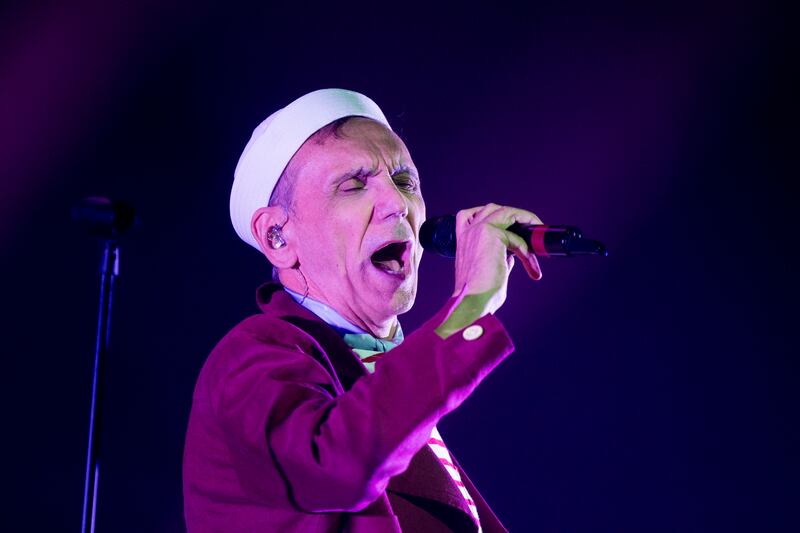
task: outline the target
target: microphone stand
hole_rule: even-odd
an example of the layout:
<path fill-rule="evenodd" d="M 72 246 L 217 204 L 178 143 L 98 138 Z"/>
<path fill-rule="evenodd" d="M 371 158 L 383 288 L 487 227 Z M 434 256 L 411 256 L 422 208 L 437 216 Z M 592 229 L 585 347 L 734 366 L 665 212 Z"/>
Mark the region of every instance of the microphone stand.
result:
<path fill-rule="evenodd" d="M 96 521 L 96 509 L 100 469 L 100 440 L 102 425 L 103 371 L 110 344 L 110 329 L 113 291 L 116 280 L 119 274 L 119 237 L 136 222 L 135 212 L 130 205 L 98 197 L 91 197 L 83 200 L 72 209 L 73 220 L 83 227 L 89 234 L 99 238 L 103 246 L 103 250 L 100 267 L 100 288 L 97 329 L 91 397 L 82 518 L 82 533 L 94 533 Z"/>
<path fill-rule="evenodd" d="M 104 363 L 109 350 L 110 328 L 113 288 L 119 272 L 119 244 L 113 240 L 105 240 L 100 269 L 100 289 L 96 344 L 95 350 L 88 438 L 82 520 L 82 533 L 94 533 L 95 525 L 97 494 L 100 468 L 99 455 L 99 448 L 101 429 L 102 381 Z"/>

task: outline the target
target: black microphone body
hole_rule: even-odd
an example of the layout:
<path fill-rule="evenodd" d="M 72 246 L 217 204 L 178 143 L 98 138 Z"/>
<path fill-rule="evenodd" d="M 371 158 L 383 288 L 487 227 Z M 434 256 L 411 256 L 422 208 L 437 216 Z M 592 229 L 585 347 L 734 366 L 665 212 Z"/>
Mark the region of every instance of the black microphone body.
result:
<path fill-rule="evenodd" d="M 530 248 L 537 256 L 546 257 L 570 257 L 578 255 L 596 255 L 607 256 L 608 252 L 605 246 L 598 241 L 584 238 L 580 229 L 574 226 L 558 225 L 531 225 L 516 223 L 506 229 L 523 238 Z M 453 215 L 445 215 L 427 219 L 420 228 L 420 242 L 423 248 L 451 258 L 455 257 L 457 241 L 455 227 L 457 218 Z"/>
<path fill-rule="evenodd" d="M 72 209 L 72 218 L 90 234 L 105 240 L 115 240 L 135 225 L 138 221 L 134 208 L 125 202 L 115 201 L 102 197 L 87 197 L 78 202 Z"/>

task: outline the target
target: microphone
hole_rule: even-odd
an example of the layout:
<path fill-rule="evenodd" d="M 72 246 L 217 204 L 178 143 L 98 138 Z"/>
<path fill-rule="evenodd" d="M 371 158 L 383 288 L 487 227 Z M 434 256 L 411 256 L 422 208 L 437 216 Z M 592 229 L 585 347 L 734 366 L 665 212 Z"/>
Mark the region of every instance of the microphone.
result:
<path fill-rule="evenodd" d="M 104 197 L 86 197 L 72 207 L 72 217 L 75 222 L 93 236 L 106 240 L 112 240 L 116 239 L 126 232 L 138 222 L 138 218 L 133 207 L 125 202 L 111 200 Z"/>
<path fill-rule="evenodd" d="M 523 238 L 535 255 L 542 257 L 571 257 L 581 255 L 594 255 L 607 256 L 608 252 L 606 246 L 598 241 L 584 238 L 580 229 L 574 226 L 560 225 L 543 225 L 514 223 L 507 230 Z M 420 242 L 423 248 L 449 258 L 455 257 L 457 244 L 455 227 L 457 218 L 453 215 L 446 215 L 426 219 L 420 229 Z"/>

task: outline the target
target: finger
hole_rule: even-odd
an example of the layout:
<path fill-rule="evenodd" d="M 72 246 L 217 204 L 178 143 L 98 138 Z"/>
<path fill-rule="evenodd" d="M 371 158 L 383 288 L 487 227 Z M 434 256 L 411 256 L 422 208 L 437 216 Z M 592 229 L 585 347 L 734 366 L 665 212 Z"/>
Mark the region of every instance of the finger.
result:
<path fill-rule="evenodd" d="M 461 210 L 456 214 L 456 224 L 457 228 L 462 228 L 470 223 L 474 219 L 475 215 L 487 206 L 479 206 L 475 207 Z"/>
<path fill-rule="evenodd" d="M 503 207 L 493 203 L 491 203 L 484 205 L 459 211 L 456 216 L 456 224 L 457 228 L 462 229 L 467 226 L 476 224 L 484 220 L 492 213 Z"/>
<path fill-rule="evenodd" d="M 486 206 L 477 206 L 475 207 L 459 210 L 456 216 L 457 221 L 469 219 L 474 213 L 476 213 Z"/>
<path fill-rule="evenodd" d="M 471 224 L 481 223 L 488 219 L 494 213 L 504 208 L 503 206 L 493 203 L 489 203 L 485 205 L 480 210 L 473 214 L 471 221 Z"/>
<path fill-rule="evenodd" d="M 543 273 L 537 257 L 535 254 L 531 253 L 527 256 L 529 260 L 523 263 L 525 269 L 529 276 L 532 280 L 537 281 L 541 280 L 543 276 Z"/>
<path fill-rule="evenodd" d="M 490 223 L 503 229 L 507 228 L 515 223 L 526 224 L 534 224 L 539 225 L 543 224 L 540 218 L 535 214 L 526 210 L 510 207 L 505 207 L 501 209 L 495 210 L 485 219 Z"/>
<path fill-rule="evenodd" d="M 504 235 L 504 240 L 508 250 L 512 252 L 515 256 L 519 258 L 522 263 L 524 268 L 531 279 L 537 281 L 542 278 L 542 271 L 538 259 L 534 253 L 530 251 L 527 242 L 521 237 L 511 232 L 505 230 L 501 230 Z"/>

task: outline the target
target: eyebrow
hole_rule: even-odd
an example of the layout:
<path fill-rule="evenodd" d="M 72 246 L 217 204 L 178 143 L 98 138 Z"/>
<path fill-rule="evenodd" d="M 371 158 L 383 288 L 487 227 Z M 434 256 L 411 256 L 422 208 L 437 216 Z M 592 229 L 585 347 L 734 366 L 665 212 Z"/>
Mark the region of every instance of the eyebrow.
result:
<path fill-rule="evenodd" d="M 418 178 L 416 170 L 412 167 L 408 165 L 404 164 L 400 164 L 394 168 L 391 172 L 391 176 L 395 176 L 402 173 L 407 173 L 413 177 Z"/>
<path fill-rule="evenodd" d="M 362 166 L 358 168 L 349 170 L 337 176 L 332 182 L 337 185 L 348 179 L 355 178 L 368 178 L 376 176 L 380 171 L 376 168 L 369 168 Z M 399 174 L 406 173 L 418 180 L 418 175 L 414 168 L 406 164 L 399 164 L 390 170 L 390 176 L 394 177 Z"/>
<path fill-rule="evenodd" d="M 355 178 L 366 178 L 371 177 L 377 174 L 377 169 L 368 169 L 362 166 L 356 169 L 352 169 L 348 170 L 336 177 L 333 181 L 334 184 L 339 184 L 344 181 L 348 179 Z"/>

